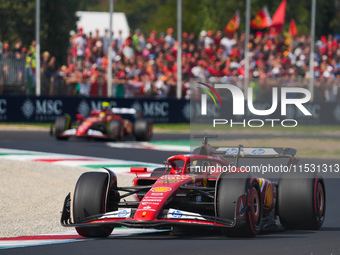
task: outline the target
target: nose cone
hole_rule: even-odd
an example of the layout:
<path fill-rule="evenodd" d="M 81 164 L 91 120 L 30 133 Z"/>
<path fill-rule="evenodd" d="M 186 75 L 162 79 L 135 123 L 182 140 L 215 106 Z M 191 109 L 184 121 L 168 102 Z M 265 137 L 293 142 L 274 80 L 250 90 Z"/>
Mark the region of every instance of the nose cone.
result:
<path fill-rule="evenodd" d="M 192 184 L 194 181 L 193 177 L 187 176 L 171 176 L 167 175 L 159 178 L 157 181 L 144 197 L 139 205 L 137 210 L 134 216 L 134 220 L 144 221 L 148 221 L 155 220 L 161 211 L 167 203 L 178 191 L 180 186 L 187 184 Z"/>

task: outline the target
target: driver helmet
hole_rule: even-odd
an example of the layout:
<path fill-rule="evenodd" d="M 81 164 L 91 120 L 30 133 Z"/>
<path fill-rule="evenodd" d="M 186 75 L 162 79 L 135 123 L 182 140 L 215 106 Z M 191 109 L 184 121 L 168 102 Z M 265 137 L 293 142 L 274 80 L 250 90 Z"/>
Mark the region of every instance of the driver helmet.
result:
<path fill-rule="evenodd" d="M 106 116 L 105 112 L 100 112 L 99 114 L 99 118 L 105 118 L 105 114 Z"/>
<path fill-rule="evenodd" d="M 109 102 L 102 102 L 102 108 L 103 110 L 107 110 L 109 107 Z"/>

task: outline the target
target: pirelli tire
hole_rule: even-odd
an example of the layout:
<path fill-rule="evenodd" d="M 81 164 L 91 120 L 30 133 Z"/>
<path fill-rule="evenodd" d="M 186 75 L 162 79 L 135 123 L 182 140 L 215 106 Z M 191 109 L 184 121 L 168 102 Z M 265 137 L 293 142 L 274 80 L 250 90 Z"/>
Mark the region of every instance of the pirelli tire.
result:
<path fill-rule="evenodd" d="M 107 132 L 110 140 L 115 141 L 122 141 L 124 136 L 124 124 L 122 119 L 111 119 L 107 124 Z"/>
<path fill-rule="evenodd" d="M 107 200 L 108 173 L 96 172 L 86 172 L 80 176 L 77 182 L 74 194 L 73 203 L 73 218 L 75 223 L 81 223 L 83 219 L 93 215 L 104 213 L 106 212 Z M 75 228 L 79 235 L 86 237 L 105 237 L 109 236 L 114 228 L 112 227 L 77 227 Z"/>
<path fill-rule="evenodd" d="M 133 128 L 133 132 L 134 136 L 137 141 L 150 141 L 152 137 L 152 120 L 150 119 L 137 119 L 134 124 Z"/>
<path fill-rule="evenodd" d="M 230 228 L 226 228 L 222 230 L 223 234 L 229 237 L 252 237 L 259 233 L 261 229 L 262 221 L 263 207 L 260 187 L 257 179 L 248 173 L 233 173 L 223 175 L 218 182 L 218 188 L 217 193 L 216 206 L 218 217 L 227 220 L 234 222 L 236 221 L 235 226 Z M 240 202 L 241 206 L 238 205 L 238 199 L 243 195 L 245 195 L 244 202 Z M 243 216 L 243 220 L 236 220 L 236 214 Z"/>
<path fill-rule="evenodd" d="M 281 224 L 287 229 L 304 230 L 316 230 L 320 228 L 325 220 L 326 204 L 326 194 L 324 181 L 320 174 L 316 173 L 286 173 L 281 175 L 278 185 L 278 194 L 277 209 L 280 219 Z"/>
<path fill-rule="evenodd" d="M 57 140 L 67 140 L 70 138 L 67 136 L 62 136 L 62 133 L 66 130 L 71 128 L 71 117 L 68 115 L 66 114 L 62 116 L 58 116 L 55 121 L 55 136 Z"/>

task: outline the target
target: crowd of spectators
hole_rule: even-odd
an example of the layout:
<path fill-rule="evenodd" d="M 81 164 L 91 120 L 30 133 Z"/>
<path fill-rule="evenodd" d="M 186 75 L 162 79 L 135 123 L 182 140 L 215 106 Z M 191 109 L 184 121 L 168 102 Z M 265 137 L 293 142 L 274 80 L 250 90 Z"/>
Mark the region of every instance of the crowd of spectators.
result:
<path fill-rule="evenodd" d="M 178 43 L 174 36 L 174 30 L 170 28 L 165 32 L 158 33 L 154 30 L 147 34 L 138 29 L 130 33 L 127 38 L 123 38 L 121 31 L 117 35 L 113 35 L 112 48 L 112 65 L 114 97 L 155 97 L 159 98 L 176 97 L 177 71 L 176 59 L 177 55 Z M 182 93 L 183 97 L 189 98 L 190 89 L 189 82 L 190 78 L 196 78 L 202 81 L 215 82 L 217 77 L 222 82 L 236 82 L 244 77 L 245 69 L 244 49 L 245 34 L 226 34 L 220 30 L 214 31 L 202 31 L 197 35 L 193 32 L 183 32 L 182 39 Z M 70 47 L 67 64 L 58 69 L 55 65 L 55 59 L 46 52 L 42 54 L 42 66 L 44 74 L 53 78 L 61 78 L 65 82 L 66 94 L 71 95 L 78 94 L 88 96 L 105 96 L 107 92 L 107 77 L 109 38 L 109 33 L 106 29 L 104 36 L 100 36 L 98 30 L 93 33 L 85 34 L 81 28 L 70 39 Z M 280 35 L 272 38 L 267 32 L 258 32 L 250 34 L 249 51 L 250 69 L 249 78 L 257 79 L 260 86 L 265 87 L 266 82 L 261 83 L 262 78 L 285 78 L 287 85 L 298 79 L 301 86 L 301 78 L 310 78 L 309 72 L 310 54 L 310 37 L 305 35 L 291 37 Z M 338 85 L 335 78 L 340 78 L 340 35 L 335 35 L 322 36 L 316 42 L 314 52 L 314 77 L 319 78 L 316 85 L 320 100 L 333 101 L 338 97 Z M 240 82 L 240 87 L 244 83 Z"/>

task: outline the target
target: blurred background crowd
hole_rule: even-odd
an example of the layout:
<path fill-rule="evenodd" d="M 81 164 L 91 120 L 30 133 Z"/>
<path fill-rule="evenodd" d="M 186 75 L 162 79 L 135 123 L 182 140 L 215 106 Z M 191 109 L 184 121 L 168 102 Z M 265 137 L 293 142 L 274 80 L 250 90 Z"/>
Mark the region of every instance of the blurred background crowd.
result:
<path fill-rule="evenodd" d="M 174 30 L 170 27 L 164 32 L 158 32 L 153 30 L 148 35 L 139 29 L 129 33 L 128 38 L 123 38 L 121 31 L 114 35 L 112 61 L 113 84 L 115 97 L 137 97 L 176 98 L 176 58 L 178 43 L 174 36 Z M 102 96 L 107 95 L 107 78 L 109 34 L 106 29 L 104 36 L 100 36 L 98 30 L 85 34 L 80 26 L 77 32 L 73 32 L 70 37 L 67 64 L 60 66 L 56 66 L 56 58 L 47 51 L 43 52 L 41 61 L 42 75 L 42 94 L 49 95 L 69 95 Z M 182 38 L 182 71 L 183 75 L 182 96 L 189 99 L 190 89 L 189 79 L 194 78 L 206 82 L 236 82 L 244 77 L 244 47 L 245 35 L 236 33 L 228 34 L 221 30 L 204 30 L 197 34 L 190 32 L 183 32 Z M 261 78 L 283 78 L 284 86 L 308 86 L 309 71 L 310 41 L 309 35 L 289 36 L 279 35 L 274 37 L 265 32 L 257 32 L 250 35 L 250 78 L 256 81 L 254 88 L 268 85 L 261 85 Z M 328 35 L 319 37 L 316 43 L 314 57 L 315 71 L 314 75 L 317 80 L 315 84 L 317 91 L 316 95 L 318 101 L 336 101 L 338 94 L 338 84 L 333 80 L 340 77 L 340 35 Z M 21 40 L 17 40 L 14 45 L 0 43 L 0 51 L 2 79 L 7 76 L 17 79 L 27 79 L 33 91 L 35 76 L 35 40 L 28 46 L 23 45 Z"/>
<path fill-rule="evenodd" d="M 169 0 L 116 1 L 106 0 L 58 0 L 40 1 L 38 9 L 36 0 L 11 0 L 11 5 L 6 1 L 0 1 L 1 20 L 0 33 L 0 93 L 4 94 L 86 96 L 94 96 L 170 98 L 177 97 L 189 98 L 190 92 L 189 80 L 198 80 L 209 83 L 226 82 L 236 85 L 242 89 L 250 85 L 256 92 L 256 99 L 260 99 L 262 93 L 270 91 L 272 86 L 304 86 L 312 91 L 315 101 L 337 101 L 340 57 L 340 0 L 317 0 L 315 18 L 311 1 L 297 0 L 293 3 L 282 0 L 266 1 L 268 0 L 251 1 L 249 25 L 246 20 L 247 7 L 245 1 L 201 0 L 194 4 L 188 0 L 177 1 Z M 181 33 L 182 67 L 182 91 L 177 91 L 177 63 L 178 37 Z M 250 71 L 245 75 L 245 48 L 249 49 Z M 114 6 L 112 29 L 109 28 L 109 7 L 112 2 Z M 108 60 L 108 51 L 111 34 L 113 30 L 113 55 Z M 36 67 L 41 61 L 41 79 L 36 79 Z M 112 90 L 111 79 L 108 82 L 108 67 L 112 60 Z M 309 61 L 312 43 L 315 43 L 313 60 Z M 245 45 L 247 27 L 250 32 L 249 44 Z M 313 73 L 309 75 L 311 63 L 314 69 Z M 311 40 L 312 31 L 315 31 L 315 38 Z M 40 55 L 41 59 L 36 63 L 36 57 Z M 312 21 L 316 22 L 312 30 Z M 181 11 L 181 18 L 177 18 Z M 40 49 L 37 53 L 37 44 Z M 244 80 L 249 75 L 249 80 Z"/>

